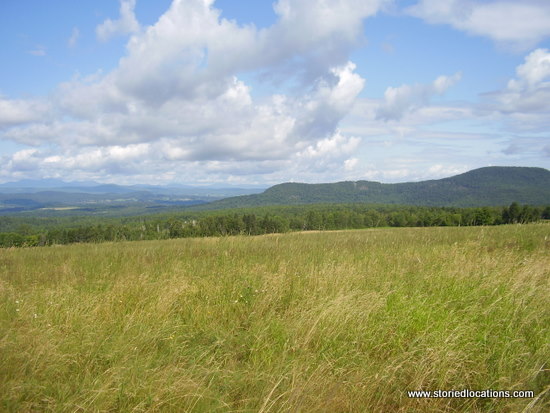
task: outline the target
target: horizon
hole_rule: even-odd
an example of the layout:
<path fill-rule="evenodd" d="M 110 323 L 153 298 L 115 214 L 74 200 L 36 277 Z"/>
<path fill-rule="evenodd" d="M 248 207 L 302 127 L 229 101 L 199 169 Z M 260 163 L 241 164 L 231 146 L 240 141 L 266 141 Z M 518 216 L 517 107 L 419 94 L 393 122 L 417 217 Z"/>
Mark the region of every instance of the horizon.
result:
<path fill-rule="evenodd" d="M 24 0 L 0 4 L 0 35 L 3 40 L 0 73 L 0 183 L 46 179 L 122 185 L 266 187 L 286 182 L 322 183 L 365 180 L 386 183 L 406 183 L 445 178 L 490 165 L 550 168 L 550 3 L 531 0 L 515 3 L 505 0 L 382 0 L 333 2 L 296 0 L 237 2 L 229 0 L 127 0 L 90 2 Z"/>
<path fill-rule="evenodd" d="M 265 186 L 260 184 L 244 184 L 241 186 L 230 184 L 213 183 L 197 184 L 188 184 L 184 183 L 176 184 L 172 183 L 155 185 L 151 184 L 133 184 L 123 185 L 112 182 L 84 181 L 66 181 L 56 178 L 49 178 L 41 180 L 26 179 L 18 181 L 0 182 L 0 187 L 5 187 L 5 185 L 32 182 L 39 184 L 35 187 L 29 186 L 22 186 L 18 187 L 14 185 L 12 187 L 21 189 L 28 188 L 54 188 L 58 188 L 61 186 L 50 186 L 54 184 L 74 186 L 76 189 L 80 185 L 93 187 L 98 186 L 144 187 L 175 188 L 184 188 L 186 187 L 196 189 L 204 188 L 217 189 L 268 189 L 273 186 L 291 183 L 311 185 L 322 184 L 328 184 L 348 182 L 373 182 L 383 184 L 396 184 L 417 183 L 426 181 L 444 179 L 453 177 L 482 169 L 493 168 L 528 168 L 541 169 L 550 172 L 547 168 L 537 167 L 507 166 L 495 165 L 483 167 L 473 169 L 462 173 L 445 176 L 439 178 L 409 181 L 386 182 L 361 179 L 340 181 L 322 182 L 286 181 Z M 45 186 L 39 186 L 45 182 L 49 183 Z"/>

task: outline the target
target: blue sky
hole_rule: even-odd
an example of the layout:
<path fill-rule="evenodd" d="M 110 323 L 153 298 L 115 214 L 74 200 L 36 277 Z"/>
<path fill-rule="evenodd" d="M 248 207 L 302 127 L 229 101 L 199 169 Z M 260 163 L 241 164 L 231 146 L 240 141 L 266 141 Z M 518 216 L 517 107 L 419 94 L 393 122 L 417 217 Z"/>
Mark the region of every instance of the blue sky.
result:
<path fill-rule="evenodd" d="M 7 0 L 0 2 L 0 182 L 46 178 L 134 184 L 273 184 L 286 181 L 323 182 L 363 179 L 394 182 L 434 179 L 489 165 L 550 167 L 550 1 L 540 0 L 288 0 L 250 2 L 231 0 L 82 0 Z"/>

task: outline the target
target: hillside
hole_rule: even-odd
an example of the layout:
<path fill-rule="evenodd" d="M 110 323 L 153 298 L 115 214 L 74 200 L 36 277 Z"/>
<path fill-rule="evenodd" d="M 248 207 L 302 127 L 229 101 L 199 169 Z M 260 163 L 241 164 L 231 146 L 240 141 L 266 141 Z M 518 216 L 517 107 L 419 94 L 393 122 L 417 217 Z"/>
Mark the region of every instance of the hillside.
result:
<path fill-rule="evenodd" d="M 262 193 L 228 198 L 197 207 L 197 209 L 219 209 L 271 205 L 285 205 L 319 203 L 354 203 L 397 204 L 427 206 L 446 206 L 463 207 L 496 206 L 508 205 L 513 202 L 535 205 L 550 204 L 550 171 L 542 168 L 522 167 L 485 167 L 444 179 L 392 184 L 386 184 L 370 181 L 343 182 L 322 184 L 286 183 L 273 186 Z"/>

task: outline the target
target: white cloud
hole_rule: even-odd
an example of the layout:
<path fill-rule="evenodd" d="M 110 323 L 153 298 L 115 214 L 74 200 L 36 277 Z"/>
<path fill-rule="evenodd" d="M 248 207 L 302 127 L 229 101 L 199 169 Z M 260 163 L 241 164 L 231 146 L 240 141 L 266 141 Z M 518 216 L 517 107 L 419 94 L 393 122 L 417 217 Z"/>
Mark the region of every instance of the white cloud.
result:
<path fill-rule="evenodd" d="M 117 173 L 123 171 L 139 171 L 148 156 L 151 148 L 148 144 L 136 144 L 138 145 L 94 147 L 75 148 L 62 154 L 51 154 L 48 150 L 28 149 L 22 150 L 13 154 L 6 164 L 6 170 L 11 172 L 30 171 L 35 172 L 39 170 L 47 176 L 66 176 L 69 171 L 73 171 L 79 175 L 101 171 L 109 173 Z"/>
<path fill-rule="evenodd" d="M 157 107 L 138 100 L 120 96 L 115 84 L 108 88 L 108 82 L 86 86 L 72 88 L 64 84 L 58 100 L 62 112 L 71 114 L 71 118 L 17 125 L 6 131 L 3 137 L 21 143 L 38 146 L 44 143 L 55 143 L 62 153 L 37 152 L 33 163 L 26 162 L 26 171 L 30 171 L 31 163 L 37 170 L 50 171 L 49 177 L 64 173 L 79 174 L 83 178 L 87 172 L 107 171 L 111 173 L 128 173 L 140 169 L 117 155 L 138 148 L 147 148 L 142 157 L 161 170 L 185 170 L 187 166 L 199 161 L 204 173 L 218 173 L 209 162 L 224 162 L 225 168 L 235 171 L 242 167 L 244 162 L 254 162 L 258 165 L 247 169 L 259 172 L 264 168 L 270 170 L 275 167 L 288 168 L 287 163 L 265 164 L 266 160 L 295 160 L 306 170 L 312 164 L 318 172 L 333 161 L 347 157 L 358 144 L 358 138 L 347 138 L 334 132 L 342 117 L 346 115 L 363 86 L 363 79 L 353 72 L 354 67 L 351 63 L 333 69 L 327 79 L 321 79 L 310 93 L 299 97 L 275 95 L 260 102 L 253 101 L 248 86 L 235 78 L 225 92 L 214 99 L 173 99 Z M 115 163 L 126 163 L 125 167 L 114 168 Z M 16 162 L 13 167 L 22 165 Z"/>
<path fill-rule="evenodd" d="M 306 159 L 309 158 L 332 158 L 336 156 L 340 157 L 343 156 L 349 156 L 358 146 L 360 142 L 360 139 L 356 137 L 347 138 L 337 132 L 335 135 L 316 142 L 314 145 L 310 145 L 303 151 L 297 154 L 298 157 Z"/>
<path fill-rule="evenodd" d="M 428 104 L 431 98 L 436 95 L 442 95 L 450 87 L 458 82 L 461 77 L 461 73 L 457 73 L 452 76 L 440 76 L 431 84 L 427 84 L 404 85 L 397 87 L 390 87 L 386 89 L 384 96 L 384 102 L 377 111 L 377 118 L 385 120 L 400 120 L 407 112 L 415 110 Z"/>
<path fill-rule="evenodd" d="M 103 42 L 107 41 L 114 36 L 130 34 L 139 31 L 140 26 L 135 16 L 134 11 L 136 0 L 120 0 L 120 18 L 116 20 L 107 19 L 102 23 L 96 27 L 96 34 L 98 39 Z"/>
<path fill-rule="evenodd" d="M 344 169 L 347 171 L 352 171 L 355 169 L 358 164 L 359 160 L 358 158 L 349 158 L 351 159 L 346 159 L 344 162 Z"/>
<path fill-rule="evenodd" d="M 355 65 L 344 58 L 360 34 L 362 19 L 375 13 L 385 2 L 381 0 L 365 4 L 354 0 L 331 2 L 318 0 L 316 5 L 304 0 L 281 1 L 274 6 L 281 19 L 271 27 L 261 30 L 222 19 L 210 0 L 174 0 L 170 8 L 154 25 L 134 34 L 127 44 L 127 53 L 114 71 L 71 80 L 60 85 L 53 99 L 56 115 L 46 119 L 32 119 L 14 125 L 2 134 L 5 139 L 33 146 L 56 145 L 61 153 L 39 150 L 37 168 L 59 171 L 64 167 L 97 170 L 100 157 L 117 161 L 112 148 L 134 145 L 149 145 L 144 158 L 150 161 L 149 168 L 173 170 L 198 162 L 205 168 L 215 162 L 240 164 L 254 162 L 261 168 L 288 168 L 286 161 L 300 159 L 305 170 L 310 162 L 318 166 L 332 164 L 334 158 L 341 165 L 350 156 L 349 149 L 358 143 L 357 138 L 347 138 L 336 132 L 340 121 L 348 114 L 364 85 L 364 80 L 355 71 Z M 250 86 L 238 77 L 240 72 L 261 73 L 265 81 L 271 81 L 290 67 L 297 68 L 286 81 L 292 88 L 280 87 L 283 93 L 271 96 L 253 97 Z M 120 22 L 126 19 L 135 4 L 122 2 Z M 115 22 L 101 26 L 104 33 L 114 33 Z M 294 27 L 298 20 L 303 27 Z M 294 92 L 283 94 L 286 88 Z"/>
<path fill-rule="evenodd" d="M 23 171 L 31 171 L 35 170 L 35 165 L 38 161 L 38 150 L 34 149 L 25 149 L 14 153 L 6 164 L 8 170 Z"/>
<path fill-rule="evenodd" d="M 500 94 L 499 99 L 503 105 L 503 111 L 532 112 L 550 111 L 550 52 L 546 49 L 536 49 L 525 58 L 525 63 L 516 68 L 517 79 L 512 79 L 508 82 L 507 89 Z"/>
<path fill-rule="evenodd" d="M 333 0 L 280 0 L 274 4 L 274 10 L 280 17 L 279 22 L 263 34 L 266 46 L 266 51 L 273 50 L 268 54 L 270 62 L 280 60 L 281 56 L 294 56 L 298 55 L 303 59 L 307 59 L 311 63 L 300 69 L 305 71 L 306 77 L 313 78 L 317 76 L 328 66 L 332 65 L 336 62 L 342 65 L 347 60 L 347 56 L 352 47 L 356 46 L 361 37 L 362 21 L 367 17 L 372 16 L 392 2 L 388 0 L 347 0 L 343 1 Z"/>
<path fill-rule="evenodd" d="M 511 120 L 516 119 L 519 121 L 524 122 L 531 120 L 531 125 L 543 123 L 547 124 L 550 117 L 550 52 L 546 49 L 536 49 L 525 57 L 525 62 L 516 68 L 516 73 L 517 77 L 509 80 L 506 89 L 486 95 L 494 100 L 489 108 L 505 114 L 512 115 Z"/>
<path fill-rule="evenodd" d="M 339 1 L 327 1 L 283 0 L 273 5 L 281 18 L 272 26 L 258 31 L 254 26 L 240 26 L 235 22 L 220 18 L 220 11 L 214 8 L 210 1 L 196 0 L 175 0 L 169 9 L 156 24 L 146 29 L 142 34 L 134 36 L 128 44 L 128 55 L 122 59 L 119 67 L 113 75 L 118 86 L 126 93 L 144 100 L 159 104 L 174 97 L 191 98 L 197 97 L 212 98 L 224 92 L 233 76 L 241 72 L 261 72 L 263 79 L 282 83 L 300 80 L 308 86 L 320 77 L 326 76 L 331 67 L 346 65 L 349 52 L 361 34 L 360 30 L 363 19 L 375 13 L 387 1 L 383 0 L 360 2 L 355 0 Z"/>
<path fill-rule="evenodd" d="M 202 180 L 241 182 L 245 173 L 273 183 L 287 180 L 291 176 L 300 181 L 328 181 L 343 176 L 359 179 L 376 170 L 364 160 L 370 149 L 387 152 L 385 145 L 416 138 L 427 133 L 423 126 L 472 116 L 471 108 L 431 104 L 432 98 L 444 93 L 460 79 L 460 74 L 439 77 L 429 84 L 404 85 L 387 89 L 383 102 L 359 97 L 366 83 L 349 60 L 349 52 L 361 41 L 363 20 L 384 7 L 387 1 L 329 0 L 279 0 L 274 6 L 279 19 L 273 26 L 261 30 L 223 19 L 212 1 L 194 0 L 174 0 L 169 10 L 153 25 L 142 29 L 135 25 L 124 56 L 113 71 L 67 81 L 60 85 L 44 113 L 30 108 L 31 100 L 0 101 L 11 108 L 12 115 L 0 112 L 1 138 L 36 147 L 35 151 L 7 157 L 0 169 L 0 176 L 38 175 L 43 176 L 70 176 L 74 179 L 95 179 L 99 176 L 122 181 L 130 174 L 133 181 L 152 182 L 175 179 L 195 182 Z M 413 169 L 409 164 L 393 163 L 376 169 L 379 178 L 395 180 L 410 176 Z M 134 2 L 121 2 L 121 19 L 101 26 L 104 38 L 127 31 L 117 28 L 122 21 L 133 15 Z M 278 95 L 262 95 L 253 89 L 254 84 L 244 80 L 251 78 L 277 86 Z"/>
<path fill-rule="evenodd" d="M 333 134 L 340 120 L 347 114 L 364 83 L 363 79 L 354 72 L 354 65 L 350 63 L 332 69 L 326 79 L 320 79 L 313 90 L 304 96 L 294 97 L 278 95 L 265 99 L 260 103 L 253 101 L 248 87 L 234 76 L 224 92 L 215 98 L 207 99 L 198 97 L 193 99 L 175 97 L 158 106 L 126 96 L 114 84 L 107 80 L 87 86 L 67 84 L 62 87 L 59 102 L 74 117 L 82 117 L 81 121 L 49 124 L 55 131 L 52 135 L 62 139 L 70 133 L 73 143 L 85 144 L 118 142 L 123 144 L 156 141 L 162 141 L 168 158 L 176 159 L 268 159 L 283 158 L 305 146 L 311 141 L 322 139 Z M 15 140 L 29 142 L 29 137 L 37 133 L 37 125 L 13 131 L 8 135 Z M 42 125 L 43 135 L 49 126 Z"/>
<path fill-rule="evenodd" d="M 23 100 L 25 99 L 15 100 L 5 99 L 0 96 L 0 130 L 5 127 L 37 121 L 42 119 L 51 112 L 51 107 L 47 102 L 35 99 Z"/>
<path fill-rule="evenodd" d="M 448 24 L 457 29 L 475 35 L 488 37 L 497 42 L 510 45 L 515 48 L 524 49 L 530 48 L 550 35 L 550 2 L 543 0 L 524 0 L 520 1 L 504 0 L 494 0 L 490 1 L 478 0 L 420 0 L 418 3 L 408 8 L 407 12 L 412 15 L 423 19 L 432 24 Z"/>
<path fill-rule="evenodd" d="M 519 66 L 516 70 L 519 79 L 510 80 L 507 87 L 511 90 L 525 88 L 529 89 L 538 88 L 546 80 L 550 80 L 550 52 L 546 49 L 536 49 L 525 58 L 525 63 Z"/>

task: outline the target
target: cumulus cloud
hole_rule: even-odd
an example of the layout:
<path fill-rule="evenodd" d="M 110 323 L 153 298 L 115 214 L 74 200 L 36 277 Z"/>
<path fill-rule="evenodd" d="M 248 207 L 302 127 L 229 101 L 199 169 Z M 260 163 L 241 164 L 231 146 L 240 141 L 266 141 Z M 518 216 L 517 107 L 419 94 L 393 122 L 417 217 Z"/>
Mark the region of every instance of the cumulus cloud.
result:
<path fill-rule="evenodd" d="M 516 71 L 518 76 L 518 80 L 511 80 L 508 85 L 510 89 L 516 89 L 522 87 L 526 87 L 531 89 L 540 85 L 541 83 L 550 78 L 550 52 L 546 49 L 537 49 L 528 55 L 525 60 L 525 63 L 519 66 Z"/>
<path fill-rule="evenodd" d="M 355 137 L 346 138 L 338 132 L 335 135 L 316 142 L 314 145 L 310 145 L 303 151 L 297 154 L 298 157 L 303 158 L 313 158 L 320 159 L 329 157 L 332 158 L 335 156 L 349 156 L 358 146 L 360 139 Z"/>
<path fill-rule="evenodd" d="M 114 36 L 130 34 L 136 32 L 141 28 L 135 16 L 134 11 L 136 0 L 120 0 L 120 18 L 116 20 L 107 19 L 102 23 L 96 27 L 96 34 L 98 39 L 103 42 L 107 41 Z"/>
<path fill-rule="evenodd" d="M 527 56 L 524 63 L 516 68 L 516 73 L 517 77 L 508 81 L 506 89 L 496 94 L 497 100 L 500 102 L 499 109 L 504 112 L 526 112 L 530 113 L 537 112 L 546 112 L 550 111 L 550 52 L 546 49 L 536 49 Z"/>
<path fill-rule="evenodd" d="M 29 108 L 31 101 L 1 101 L 10 111 L 0 112 L 0 125 L 7 125 L 2 138 L 39 148 L 26 163 L 53 176 L 69 169 L 82 177 L 100 170 L 116 173 L 116 163 L 126 163 L 125 171 L 139 161 L 160 176 L 167 171 L 178 171 L 181 177 L 196 174 L 197 165 L 215 174 L 223 164 L 226 171 L 248 163 L 250 170 L 288 170 L 290 162 L 300 162 L 305 171 L 310 164 L 319 169 L 331 165 L 342 169 L 358 143 L 358 139 L 344 136 L 337 127 L 352 108 L 365 82 L 348 59 L 349 52 L 360 40 L 363 19 L 374 14 L 386 4 L 386 0 L 361 1 L 355 0 L 280 0 L 273 5 L 279 19 L 273 26 L 261 30 L 221 18 L 212 0 L 175 0 L 154 25 L 140 30 L 134 14 L 135 1 L 122 0 L 119 20 L 107 20 L 97 28 L 98 39 L 105 40 L 116 34 L 134 32 L 128 43 L 125 55 L 114 70 L 68 81 L 61 84 L 52 98 L 49 116 L 39 116 Z M 255 96 L 240 75 L 244 73 L 260 76 L 258 81 L 279 82 L 281 93 L 270 96 Z M 10 159 L 12 173 L 21 162 Z M 120 155 L 136 154 L 139 148 L 139 157 L 125 158 Z M 351 167 L 355 163 L 351 159 L 346 166 Z"/>
<path fill-rule="evenodd" d="M 189 159 L 187 154 L 178 153 L 178 147 L 163 141 L 149 143 L 122 145 L 74 147 L 62 152 L 45 149 L 26 149 L 4 158 L 0 171 L 0 176 L 23 176 L 35 174 L 39 170 L 42 177 L 65 177 L 69 174 L 75 179 L 83 180 L 118 176 L 117 182 L 124 182 L 124 175 L 131 175 L 131 182 L 157 182 L 162 183 L 175 178 L 194 182 L 209 181 L 243 182 L 245 175 L 250 184 L 250 175 L 261 176 L 273 183 L 288 180 L 288 176 L 295 176 L 307 180 L 318 179 L 322 175 L 327 180 L 333 180 L 342 172 L 351 170 L 358 161 L 349 157 L 357 148 L 359 142 L 357 138 L 349 138 L 337 134 L 309 146 L 302 151 L 288 155 L 286 159 L 253 159 L 236 162 L 230 159 Z M 183 161 L 179 155 L 188 160 Z"/>
<path fill-rule="evenodd" d="M 457 73 L 451 76 L 440 76 L 434 80 L 431 84 L 424 84 L 404 85 L 397 87 L 391 87 L 387 88 L 384 94 L 384 101 L 377 111 L 377 118 L 384 120 L 400 120 L 407 112 L 412 111 L 428 104 L 432 96 L 441 95 L 449 88 L 458 82 L 461 78 L 461 74 Z"/>
<path fill-rule="evenodd" d="M 215 98 L 173 98 L 161 105 L 157 105 L 126 97 L 115 87 L 111 88 L 105 83 L 84 87 L 84 91 L 69 85 L 64 85 L 70 92 L 61 94 L 62 105 L 75 117 L 82 116 L 80 121 L 36 125 L 11 131 L 8 136 L 12 139 L 27 143 L 40 132 L 37 128 L 45 129 L 39 133 L 44 137 L 48 128 L 52 131 L 51 136 L 61 144 L 65 136 L 72 135 L 71 141 L 81 145 L 106 144 L 114 140 L 123 144 L 162 140 L 168 157 L 188 160 L 197 159 L 270 159 L 286 157 L 293 151 L 307 145 L 309 141 L 321 139 L 334 133 L 340 120 L 346 115 L 364 84 L 363 79 L 354 72 L 354 65 L 349 63 L 341 67 L 333 68 L 326 79 L 321 79 L 310 93 L 298 97 L 275 95 L 259 103 L 254 102 L 246 85 L 234 76 L 224 92 Z"/>
<path fill-rule="evenodd" d="M 6 163 L 4 172 L 39 171 L 48 176 L 66 176 L 68 171 L 72 171 L 83 176 L 87 174 L 101 172 L 109 174 L 124 172 L 135 172 L 143 168 L 143 162 L 147 162 L 151 147 L 147 144 L 137 144 L 124 146 L 117 145 L 101 147 L 74 148 L 61 154 L 53 154 L 50 150 L 28 149 L 18 151 L 11 156 Z"/>
<path fill-rule="evenodd" d="M 264 79 L 276 81 L 295 81 L 298 75 L 308 86 L 332 68 L 346 64 L 349 52 L 357 41 L 363 19 L 373 14 L 385 4 L 385 0 L 361 2 L 355 0 L 331 1 L 281 0 L 273 5 L 280 18 L 273 26 L 260 30 L 252 26 L 241 26 L 236 22 L 220 18 L 220 11 L 215 8 L 212 1 L 196 0 L 174 0 L 169 10 L 152 26 L 141 35 L 133 37 L 128 44 L 129 54 L 122 59 L 119 67 L 113 75 L 120 88 L 127 93 L 144 100 L 161 103 L 176 96 L 188 98 L 200 97 L 209 98 L 217 96 L 225 91 L 233 76 L 241 72 L 262 72 Z"/>
<path fill-rule="evenodd" d="M 36 149 L 25 149 L 16 152 L 10 156 L 2 157 L 2 167 L 0 167 L 0 176 L 23 176 L 28 173 L 31 174 L 35 172 L 41 160 L 39 151 Z"/>
<path fill-rule="evenodd" d="M 47 115 L 51 113 L 51 106 L 47 102 L 35 99 L 23 100 L 25 99 L 13 100 L 0 97 L 0 130 L 7 127 L 41 120 Z"/>
<path fill-rule="evenodd" d="M 447 24 L 457 29 L 475 35 L 487 37 L 497 42 L 510 45 L 515 48 L 524 49 L 531 47 L 550 35 L 550 3 L 543 0 L 525 0 L 521 1 L 503 0 L 486 1 L 482 0 L 420 0 L 418 3 L 408 8 L 407 12 L 412 15 L 423 19 L 432 24 Z"/>

